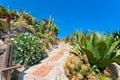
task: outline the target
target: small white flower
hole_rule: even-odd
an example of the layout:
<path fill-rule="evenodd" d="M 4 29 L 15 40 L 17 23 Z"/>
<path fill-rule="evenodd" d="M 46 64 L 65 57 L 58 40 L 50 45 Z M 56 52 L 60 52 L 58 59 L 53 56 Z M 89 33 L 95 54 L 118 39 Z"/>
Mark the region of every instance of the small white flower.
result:
<path fill-rule="evenodd" d="M 23 51 L 23 49 L 20 50 Z"/>
<path fill-rule="evenodd" d="M 18 50 L 21 50 L 20 46 L 19 48 L 18 46 Z"/>

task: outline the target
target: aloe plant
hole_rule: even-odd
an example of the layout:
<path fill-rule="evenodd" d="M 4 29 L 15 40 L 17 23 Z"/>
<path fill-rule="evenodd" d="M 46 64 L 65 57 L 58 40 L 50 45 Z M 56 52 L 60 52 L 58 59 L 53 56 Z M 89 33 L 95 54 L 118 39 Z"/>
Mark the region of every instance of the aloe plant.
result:
<path fill-rule="evenodd" d="M 94 33 L 90 35 L 85 38 L 84 39 L 85 46 L 84 47 L 80 44 L 79 43 L 82 52 L 87 55 L 88 58 L 91 65 L 96 65 L 99 69 L 103 70 L 105 68 L 110 64 L 114 62 L 120 62 L 120 55 L 119 50 L 116 50 L 115 48 L 117 44 L 118 46 L 119 41 L 113 42 L 112 40 L 112 36 L 108 36 L 110 37 L 103 35 L 104 36 L 99 36 L 95 33 Z"/>

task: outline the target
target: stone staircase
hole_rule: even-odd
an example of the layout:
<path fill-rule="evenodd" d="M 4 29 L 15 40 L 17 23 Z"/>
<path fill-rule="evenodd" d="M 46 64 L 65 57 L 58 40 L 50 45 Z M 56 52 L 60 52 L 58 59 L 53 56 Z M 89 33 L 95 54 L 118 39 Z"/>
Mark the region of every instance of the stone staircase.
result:
<path fill-rule="evenodd" d="M 51 56 L 50 54 L 49 57 L 41 61 L 41 63 L 37 65 L 33 66 L 26 70 L 21 70 L 19 74 L 19 80 L 68 80 L 64 73 L 64 71 L 63 67 L 64 61 L 69 55 L 68 49 L 69 49 L 68 45 L 66 45 L 66 44 L 62 42 L 62 43 L 59 44 L 57 49 L 55 49 L 51 52 Z"/>

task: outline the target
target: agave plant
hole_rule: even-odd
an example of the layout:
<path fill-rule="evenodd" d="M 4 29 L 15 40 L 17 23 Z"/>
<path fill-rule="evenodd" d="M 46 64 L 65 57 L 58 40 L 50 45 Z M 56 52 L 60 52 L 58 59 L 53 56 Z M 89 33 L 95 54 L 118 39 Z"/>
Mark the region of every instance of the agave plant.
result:
<path fill-rule="evenodd" d="M 81 31 L 80 32 L 76 31 L 77 32 L 74 32 L 71 38 L 71 41 L 70 41 L 72 45 L 76 45 L 76 43 L 80 43 L 83 44 L 83 40 L 82 40 L 86 35 L 87 34 Z"/>
<path fill-rule="evenodd" d="M 82 46 L 80 43 L 79 45 L 83 54 L 86 54 L 91 65 L 96 65 L 99 69 L 103 70 L 105 68 L 110 64 L 114 62 L 120 62 L 120 54 L 119 50 L 116 50 L 116 45 L 118 45 L 119 41 L 113 42 L 112 40 L 112 36 L 109 37 L 104 35 L 103 36 L 99 36 L 95 33 L 91 33 L 93 34 L 89 35 L 85 38 L 84 39 L 85 46 Z"/>
<path fill-rule="evenodd" d="M 114 42 L 115 41 L 116 41 L 120 40 L 120 31 L 116 32 L 118 31 L 114 32 L 112 32 Z"/>
<path fill-rule="evenodd" d="M 112 32 L 113 38 L 113 40 L 114 42 L 120 40 L 120 31 L 116 32 L 118 31 L 114 32 Z M 120 42 L 116 47 L 116 49 L 120 49 Z"/>

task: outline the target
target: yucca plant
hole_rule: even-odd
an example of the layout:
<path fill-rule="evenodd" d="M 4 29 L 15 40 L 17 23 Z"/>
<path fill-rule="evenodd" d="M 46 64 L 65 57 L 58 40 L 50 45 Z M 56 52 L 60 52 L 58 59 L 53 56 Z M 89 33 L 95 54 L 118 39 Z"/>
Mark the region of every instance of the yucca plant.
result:
<path fill-rule="evenodd" d="M 89 35 L 85 38 L 84 39 L 84 44 L 86 45 L 82 46 L 83 45 L 79 44 L 80 48 L 84 55 L 85 54 L 86 54 L 91 65 L 96 65 L 99 69 L 103 70 L 105 68 L 110 64 L 114 62 L 120 62 L 120 54 L 119 50 L 116 50 L 116 45 L 118 45 L 119 41 L 113 42 L 112 40 L 112 36 L 108 36 L 102 35 L 102 36 L 95 34 L 97 33 L 93 33 Z"/>

